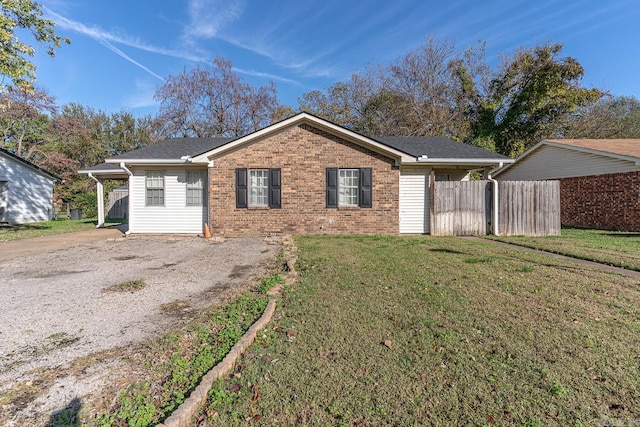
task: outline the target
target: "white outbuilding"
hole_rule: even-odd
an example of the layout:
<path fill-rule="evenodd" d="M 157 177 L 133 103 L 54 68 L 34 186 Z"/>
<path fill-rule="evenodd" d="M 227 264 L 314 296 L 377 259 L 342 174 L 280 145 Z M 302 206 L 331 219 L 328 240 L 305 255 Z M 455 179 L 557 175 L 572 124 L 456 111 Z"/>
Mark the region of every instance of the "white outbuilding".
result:
<path fill-rule="evenodd" d="M 56 176 L 46 171 L 32 163 L 0 147 L 0 223 L 11 224 L 11 225 L 51 220 L 53 211 L 53 187 L 55 182 L 59 180 Z"/>

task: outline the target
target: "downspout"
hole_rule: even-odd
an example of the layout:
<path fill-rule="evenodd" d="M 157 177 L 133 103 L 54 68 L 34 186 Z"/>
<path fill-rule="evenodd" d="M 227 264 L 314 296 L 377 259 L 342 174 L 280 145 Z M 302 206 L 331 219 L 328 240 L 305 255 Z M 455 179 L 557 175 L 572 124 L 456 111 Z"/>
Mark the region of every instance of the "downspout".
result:
<path fill-rule="evenodd" d="M 128 208 L 129 216 L 129 221 L 131 218 L 131 199 L 130 195 L 131 191 L 130 182 L 130 177 L 128 181 L 129 196 L 128 198 L 129 204 Z M 133 174 L 126 166 L 124 162 L 120 162 L 119 166 L 122 169 L 132 178 Z M 126 230 L 125 234 L 127 237 L 131 232 L 130 228 L 128 227 L 127 226 L 127 232 Z"/>
<path fill-rule="evenodd" d="M 102 182 L 98 179 L 90 172 L 87 175 L 97 183 L 97 201 L 98 219 L 97 223 L 96 228 L 100 228 L 104 226 L 105 219 L 104 216 L 104 192 Z"/>
<path fill-rule="evenodd" d="M 498 186 L 498 182 L 490 176 L 491 174 L 496 171 L 503 167 L 503 162 L 499 162 L 499 166 L 488 172 L 487 179 L 492 183 L 494 191 L 493 192 L 493 233 L 495 236 L 499 236 L 499 207 Z"/>

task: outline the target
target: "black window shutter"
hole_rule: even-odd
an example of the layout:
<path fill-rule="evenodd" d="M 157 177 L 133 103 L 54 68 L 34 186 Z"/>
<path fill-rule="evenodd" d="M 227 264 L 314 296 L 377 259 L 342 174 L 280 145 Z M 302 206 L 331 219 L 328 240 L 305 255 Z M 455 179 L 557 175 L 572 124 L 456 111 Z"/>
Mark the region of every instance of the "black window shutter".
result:
<path fill-rule="evenodd" d="M 363 208 L 372 208 L 372 168 L 361 168 L 360 173 L 359 206 Z"/>
<path fill-rule="evenodd" d="M 236 208 L 248 208 L 248 196 L 247 173 L 247 168 L 242 169 L 236 169 Z"/>
<path fill-rule="evenodd" d="M 281 209 L 281 171 L 278 167 L 278 169 L 269 169 L 269 208 Z"/>
<path fill-rule="evenodd" d="M 338 208 L 338 168 L 326 168 L 326 208 Z"/>

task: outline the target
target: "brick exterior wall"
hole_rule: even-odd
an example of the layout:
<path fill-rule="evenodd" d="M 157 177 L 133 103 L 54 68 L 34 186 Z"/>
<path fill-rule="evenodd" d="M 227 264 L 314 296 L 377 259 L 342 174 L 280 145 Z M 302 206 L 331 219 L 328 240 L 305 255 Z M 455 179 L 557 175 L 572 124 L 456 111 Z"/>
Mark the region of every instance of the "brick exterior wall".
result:
<path fill-rule="evenodd" d="M 292 234 L 297 235 L 328 234 L 371 234 L 390 235 L 399 233 L 399 168 L 394 165 L 394 160 L 306 124 L 287 128 L 276 134 L 255 142 L 215 159 L 209 174 L 210 228 L 213 235 L 232 237 Z M 372 168 L 372 208 L 347 207 L 326 208 L 326 171 L 327 167 L 350 168 Z M 256 208 L 236 209 L 235 168 L 261 169 L 272 168 L 281 168 L 281 209 Z"/>
<path fill-rule="evenodd" d="M 560 180 L 561 192 L 561 221 L 563 225 L 610 230 L 631 231 L 640 231 L 640 172 L 629 172 L 631 173 L 609 174 L 583 177 L 565 178 Z"/>

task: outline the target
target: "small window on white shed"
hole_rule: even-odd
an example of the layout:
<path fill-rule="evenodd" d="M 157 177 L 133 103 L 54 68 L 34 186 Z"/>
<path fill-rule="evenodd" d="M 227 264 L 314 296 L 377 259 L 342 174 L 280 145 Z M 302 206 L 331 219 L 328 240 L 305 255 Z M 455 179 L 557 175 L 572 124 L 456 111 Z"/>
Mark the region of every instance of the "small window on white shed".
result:
<path fill-rule="evenodd" d="M 435 174 L 435 181 L 451 181 L 451 178 L 449 174 Z"/>
<path fill-rule="evenodd" d="M 186 206 L 202 206 L 203 204 L 205 183 L 205 171 L 188 171 L 187 174 L 186 201 Z"/>
<path fill-rule="evenodd" d="M 146 206 L 164 206 L 164 171 L 145 171 Z"/>

